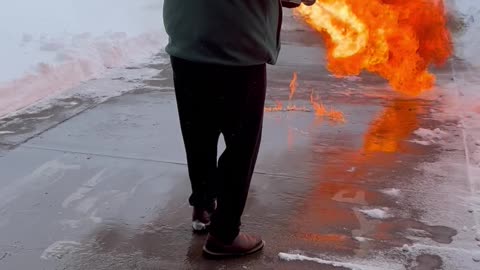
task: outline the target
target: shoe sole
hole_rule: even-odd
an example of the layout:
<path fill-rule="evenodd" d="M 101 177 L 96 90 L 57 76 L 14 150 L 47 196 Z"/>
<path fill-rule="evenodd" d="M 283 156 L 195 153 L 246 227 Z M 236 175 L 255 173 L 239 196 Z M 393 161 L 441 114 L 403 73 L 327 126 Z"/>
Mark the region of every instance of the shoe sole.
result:
<path fill-rule="evenodd" d="M 203 246 L 203 252 L 207 257 L 216 258 L 236 257 L 240 257 L 250 255 L 260 251 L 264 248 L 265 244 L 265 241 L 262 241 L 261 243 L 252 249 L 248 251 L 241 253 L 221 253 L 213 252 L 207 249 L 206 246 Z"/>
<path fill-rule="evenodd" d="M 202 232 L 207 230 L 207 229 L 210 224 L 206 224 L 197 220 L 196 220 L 192 222 L 192 225 L 193 231 L 198 232 Z"/>

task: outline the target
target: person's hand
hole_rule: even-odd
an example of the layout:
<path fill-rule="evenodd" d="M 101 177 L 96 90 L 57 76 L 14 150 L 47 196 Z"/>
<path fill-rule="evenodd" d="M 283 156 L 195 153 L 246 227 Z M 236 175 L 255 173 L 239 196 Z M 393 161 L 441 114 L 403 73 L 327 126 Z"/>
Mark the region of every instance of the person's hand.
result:
<path fill-rule="evenodd" d="M 296 8 L 300 6 L 302 2 L 301 1 L 303 0 L 282 0 L 282 6 L 286 8 Z"/>
<path fill-rule="evenodd" d="M 302 3 L 308 6 L 313 6 L 311 5 L 315 4 L 316 0 L 302 0 Z"/>

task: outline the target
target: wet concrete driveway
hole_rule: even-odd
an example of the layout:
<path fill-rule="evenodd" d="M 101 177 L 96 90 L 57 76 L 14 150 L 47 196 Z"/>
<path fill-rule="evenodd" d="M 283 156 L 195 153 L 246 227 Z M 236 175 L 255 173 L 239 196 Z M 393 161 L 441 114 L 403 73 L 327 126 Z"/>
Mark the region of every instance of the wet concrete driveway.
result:
<path fill-rule="evenodd" d="M 36 121 L 17 119 L 15 132 L 0 136 L 0 270 L 46 269 L 376 269 L 480 269 L 479 258 L 480 248 L 476 240 L 478 209 L 471 204 L 472 197 L 478 197 L 476 185 L 467 174 L 463 141 L 455 120 L 439 120 L 433 116 L 443 106 L 441 94 L 419 99 L 406 99 L 391 93 L 383 82 L 373 76 L 339 79 L 329 76 L 322 64 L 322 49 L 315 43 L 296 42 L 294 38 L 284 49 L 279 65 L 270 69 L 268 105 L 274 106 L 277 100 L 288 105 L 288 84 L 294 71 L 298 71 L 299 87 L 292 104 L 308 106 L 312 89 L 327 106 L 333 106 L 345 114 L 347 122 L 339 125 L 317 117 L 311 112 L 271 112 L 266 114 L 263 144 L 244 219 L 244 230 L 261 234 L 267 242 L 266 251 L 248 258 L 217 261 L 205 260 L 200 253 L 205 236 L 193 235 L 190 228 L 189 187 L 173 92 L 164 88 L 172 85 L 168 64 L 159 75 L 163 80 L 145 81 L 147 86 L 99 104 L 86 101 L 78 107 L 55 111 L 56 118 Z M 443 136 L 426 142 L 414 134 L 420 128 L 431 130 L 441 128 Z M 451 80 L 447 71 L 439 71 L 440 88 Z M 22 124 L 35 125 L 35 129 L 21 128 Z"/>

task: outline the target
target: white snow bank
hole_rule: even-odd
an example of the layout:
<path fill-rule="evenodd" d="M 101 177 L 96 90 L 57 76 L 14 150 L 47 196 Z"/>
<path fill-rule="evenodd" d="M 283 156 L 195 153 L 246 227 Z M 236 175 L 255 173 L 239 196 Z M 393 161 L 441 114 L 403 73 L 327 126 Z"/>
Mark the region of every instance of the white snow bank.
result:
<path fill-rule="evenodd" d="M 138 63 L 161 51 L 167 41 L 167 37 L 163 29 L 162 12 L 163 1 L 149 0 L 130 1 L 126 0 L 86 0 L 82 1 L 70 0 L 50 0 L 40 1 L 18 0 L 6 3 L 0 11 L 0 36 L 3 40 L 0 44 L 0 102 L 0 116 L 29 105 L 47 96 L 55 94 L 79 84 L 80 82 L 101 76 L 107 69 Z"/>
<path fill-rule="evenodd" d="M 55 105 L 62 104 L 66 107 L 74 106 L 79 103 L 73 102 L 66 103 L 61 100 L 73 97 L 90 99 L 96 102 L 101 102 L 120 95 L 127 92 L 140 87 L 147 88 L 151 88 L 159 90 L 172 90 L 172 87 L 157 87 L 145 86 L 143 80 L 152 78 L 154 76 L 161 76 L 162 70 L 143 65 L 135 69 L 125 68 L 112 68 L 104 73 L 101 78 L 82 83 L 55 96 L 49 96 L 42 99 L 34 104 L 29 106 L 14 113 L 15 114 L 35 114 L 43 110 L 50 108 Z M 156 66 L 165 64 L 167 60 L 161 57 L 156 57 L 147 63 Z M 0 128 L 12 124 L 25 118 L 15 118 L 4 123 L 0 118 Z M 47 117 L 38 117 L 28 118 L 41 120 Z M 15 133 L 6 131 L 5 134 Z M 157 80 L 165 79 L 161 77 Z M 47 118 L 53 116 L 49 115 Z"/>
<path fill-rule="evenodd" d="M 366 209 L 360 210 L 360 212 L 372 218 L 377 219 L 386 219 L 392 217 L 392 215 L 388 213 L 389 208 L 383 208 L 381 209 Z"/>

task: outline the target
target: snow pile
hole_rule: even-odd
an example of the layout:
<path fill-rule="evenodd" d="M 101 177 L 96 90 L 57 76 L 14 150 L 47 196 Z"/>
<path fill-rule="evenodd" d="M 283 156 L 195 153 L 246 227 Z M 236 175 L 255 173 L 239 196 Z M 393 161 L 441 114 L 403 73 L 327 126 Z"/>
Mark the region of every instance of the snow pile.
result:
<path fill-rule="evenodd" d="M 379 209 L 368 209 L 360 210 L 360 212 L 366 215 L 371 218 L 376 219 L 386 219 L 392 217 L 392 215 L 388 213 L 388 210 L 390 209 L 383 207 L 385 208 Z"/>
<path fill-rule="evenodd" d="M 127 0 L 87 0 L 83 1 L 69 0 L 49 0 L 41 1 L 17 0 L 6 4 L 0 11 L 0 35 L 2 39 L 0 46 L 0 57 L 2 61 L 0 68 L 0 117 L 34 103 L 47 96 L 56 94 L 77 85 L 81 82 L 101 76 L 110 68 L 137 64 L 144 61 L 162 50 L 168 39 L 163 29 L 162 14 L 163 1 L 147 0 L 131 1 Z"/>
<path fill-rule="evenodd" d="M 420 128 L 415 131 L 414 132 L 415 135 L 421 138 L 421 140 L 411 140 L 411 142 L 417 143 L 423 145 L 428 145 L 435 144 L 440 142 L 448 136 L 448 133 L 445 132 L 438 128 L 437 128 L 433 130 L 422 128 Z"/>

